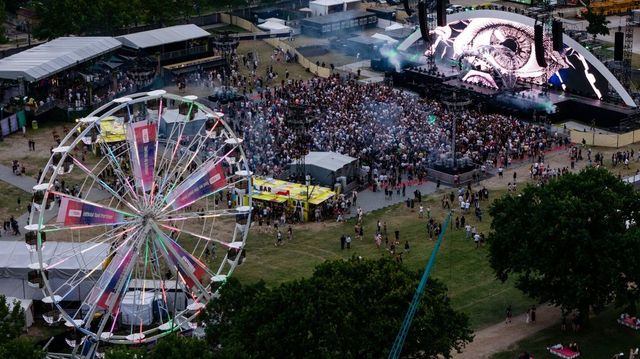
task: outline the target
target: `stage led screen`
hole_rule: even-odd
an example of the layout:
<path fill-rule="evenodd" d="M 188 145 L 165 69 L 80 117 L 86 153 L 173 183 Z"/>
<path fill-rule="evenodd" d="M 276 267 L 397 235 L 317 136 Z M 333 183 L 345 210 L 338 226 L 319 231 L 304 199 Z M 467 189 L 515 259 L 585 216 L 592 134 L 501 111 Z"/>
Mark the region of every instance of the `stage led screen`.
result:
<path fill-rule="evenodd" d="M 493 18 L 475 18 L 451 22 L 444 27 L 434 29 L 435 39 L 425 55 L 433 53 L 437 62 L 459 67 L 465 81 L 485 84 L 492 88 L 496 82 L 506 86 L 513 86 L 517 80 L 539 84 L 547 82 L 565 90 L 569 90 L 587 96 L 595 95 L 600 98 L 607 93 L 607 81 L 582 55 L 565 45 L 560 52 L 553 50 L 551 37 L 545 34 L 544 43 L 545 59 L 548 67 L 540 67 L 536 60 L 533 27 L 512 21 Z"/>

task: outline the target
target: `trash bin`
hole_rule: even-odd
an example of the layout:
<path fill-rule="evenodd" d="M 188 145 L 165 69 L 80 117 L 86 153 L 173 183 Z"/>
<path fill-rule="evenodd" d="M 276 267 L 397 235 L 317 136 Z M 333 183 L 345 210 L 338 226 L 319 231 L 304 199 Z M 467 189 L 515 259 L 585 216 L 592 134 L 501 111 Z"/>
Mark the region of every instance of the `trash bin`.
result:
<path fill-rule="evenodd" d="M 38 124 L 37 120 L 32 120 L 32 129 L 38 129 Z"/>

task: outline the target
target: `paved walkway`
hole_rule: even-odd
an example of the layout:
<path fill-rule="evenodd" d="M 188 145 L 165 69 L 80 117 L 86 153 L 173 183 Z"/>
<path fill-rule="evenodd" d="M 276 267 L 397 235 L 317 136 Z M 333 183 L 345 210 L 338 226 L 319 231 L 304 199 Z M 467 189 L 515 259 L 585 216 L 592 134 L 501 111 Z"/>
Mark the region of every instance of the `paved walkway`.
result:
<path fill-rule="evenodd" d="M 508 324 L 502 322 L 478 331 L 474 333 L 475 337 L 472 343 L 466 346 L 462 353 L 453 353 L 453 358 L 458 359 L 480 359 L 489 358 L 494 354 L 508 350 L 513 344 L 555 324 L 559 323 L 561 316 L 561 312 L 559 308 L 546 305 L 536 309 L 536 324 L 526 323 L 526 314 L 522 314 L 513 318 L 512 323 Z M 556 343 L 548 343 L 551 345 Z"/>
<path fill-rule="evenodd" d="M 367 213 L 403 202 L 408 198 L 414 198 L 414 192 L 417 188 L 422 194 L 423 198 L 435 192 L 436 192 L 436 184 L 429 181 L 418 185 L 406 186 L 406 196 L 398 195 L 395 191 L 391 199 L 385 199 L 384 189 L 374 192 L 370 189 L 368 189 L 358 193 L 357 205 L 345 218 L 351 218 L 357 215 L 356 207 L 361 207 L 365 213 Z M 441 185 L 441 188 L 447 188 L 449 187 Z"/>
<path fill-rule="evenodd" d="M 16 176 L 12 171 L 11 167 L 0 165 L 0 180 L 5 182 L 12 186 L 16 187 L 26 192 L 31 193 L 33 188 L 37 183 L 37 182 L 34 178 L 22 175 L 23 176 Z"/>
<path fill-rule="evenodd" d="M 13 173 L 11 168 L 0 164 L 0 180 L 10 185 L 20 189 L 28 193 L 32 193 L 34 187 L 37 183 L 36 179 L 28 176 L 17 176 Z M 111 197 L 109 193 L 96 187 L 97 188 L 92 189 L 88 196 L 88 200 L 95 202 Z M 45 223 L 53 219 L 57 214 L 57 204 L 54 204 L 50 210 L 45 211 L 44 220 Z M 25 211 L 25 213 L 16 218 L 22 232 L 24 232 L 23 227 L 29 223 L 29 213 Z M 9 234 L 2 237 L 2 239 L 9 240 L 15 240 L 22 237 L 22 235 L 16 236 Z"/>

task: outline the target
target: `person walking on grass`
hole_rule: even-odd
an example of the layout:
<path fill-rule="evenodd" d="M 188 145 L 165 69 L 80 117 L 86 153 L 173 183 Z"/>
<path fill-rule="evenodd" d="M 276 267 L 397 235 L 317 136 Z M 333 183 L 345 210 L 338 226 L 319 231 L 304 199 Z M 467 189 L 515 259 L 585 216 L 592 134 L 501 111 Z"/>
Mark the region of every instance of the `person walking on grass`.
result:
<path fill-rule="evenodd" d="M 510 304 L 507 306 L 506 313 L 506 319 L 505 324 L 510 324 L 512 321 L 512 306 Z"/>
<path fill-rule="evenodd" d="M 276 242 L 275 246 L 280 246 L 282 243 L 282 234 L 278 229 L 276 236 Z"/>

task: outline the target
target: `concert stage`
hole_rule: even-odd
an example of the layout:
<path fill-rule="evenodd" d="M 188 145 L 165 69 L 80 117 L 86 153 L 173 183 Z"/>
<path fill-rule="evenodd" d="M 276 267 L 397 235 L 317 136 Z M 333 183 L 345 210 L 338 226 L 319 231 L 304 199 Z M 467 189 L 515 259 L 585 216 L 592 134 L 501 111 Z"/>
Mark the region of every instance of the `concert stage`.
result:
<path fill-rule="evenodd" d="M 394 75 L 394 84 L 409 87 L 431 97 L 446 96 L 451 92 L 458 92 L 473 100 L 484 108 L 531 119 L 558 122 L 572 120 L 617 132 L 626 132 L 640 127 L 639 122 L 638 106 L 627 90 L 608 68 L 587 49 L 565 34 L 552 40 L 549 32 L 543 32 L 541 36 L 535 34 L 536 19 L 518 13 L 495 10 L 472 10 L 447 15 L 447 25 L 429 29 L 429 37 L 426 41 L 419 28 L 398 46 L 398 52 L 409 60 L 417 58 L 412 46 L 422 39 L 428 43 L 421 59 L 429 65 L 416 66 L 407 63 L 403 71 Z"/>
<path fill-rule="evenodd" d="M 449 95 L 452 91 L 459 93 L 481 104 L 486 109 L 504 113 L 509 113 L 522 117 L 533 119 L 534 110 L 538 116 L 545 116 L 551 121 L 557 123 L 572 120 L 620 133 L 640 128 L 640 124 L 637 120 L 639 110 L 605 101 L 578 95 L 552 88 L 545 90 L 542 86 L 529 83 L 517 83 L 511 90 L 503 90 L 480 84 L 462 81 L 458 68 L 439 65 L 430 71 L 427 65 L 406 69 L 400 73 L 394 74 L 394 84 L 412 89 L 426 95 L 435 96 Z"/>

